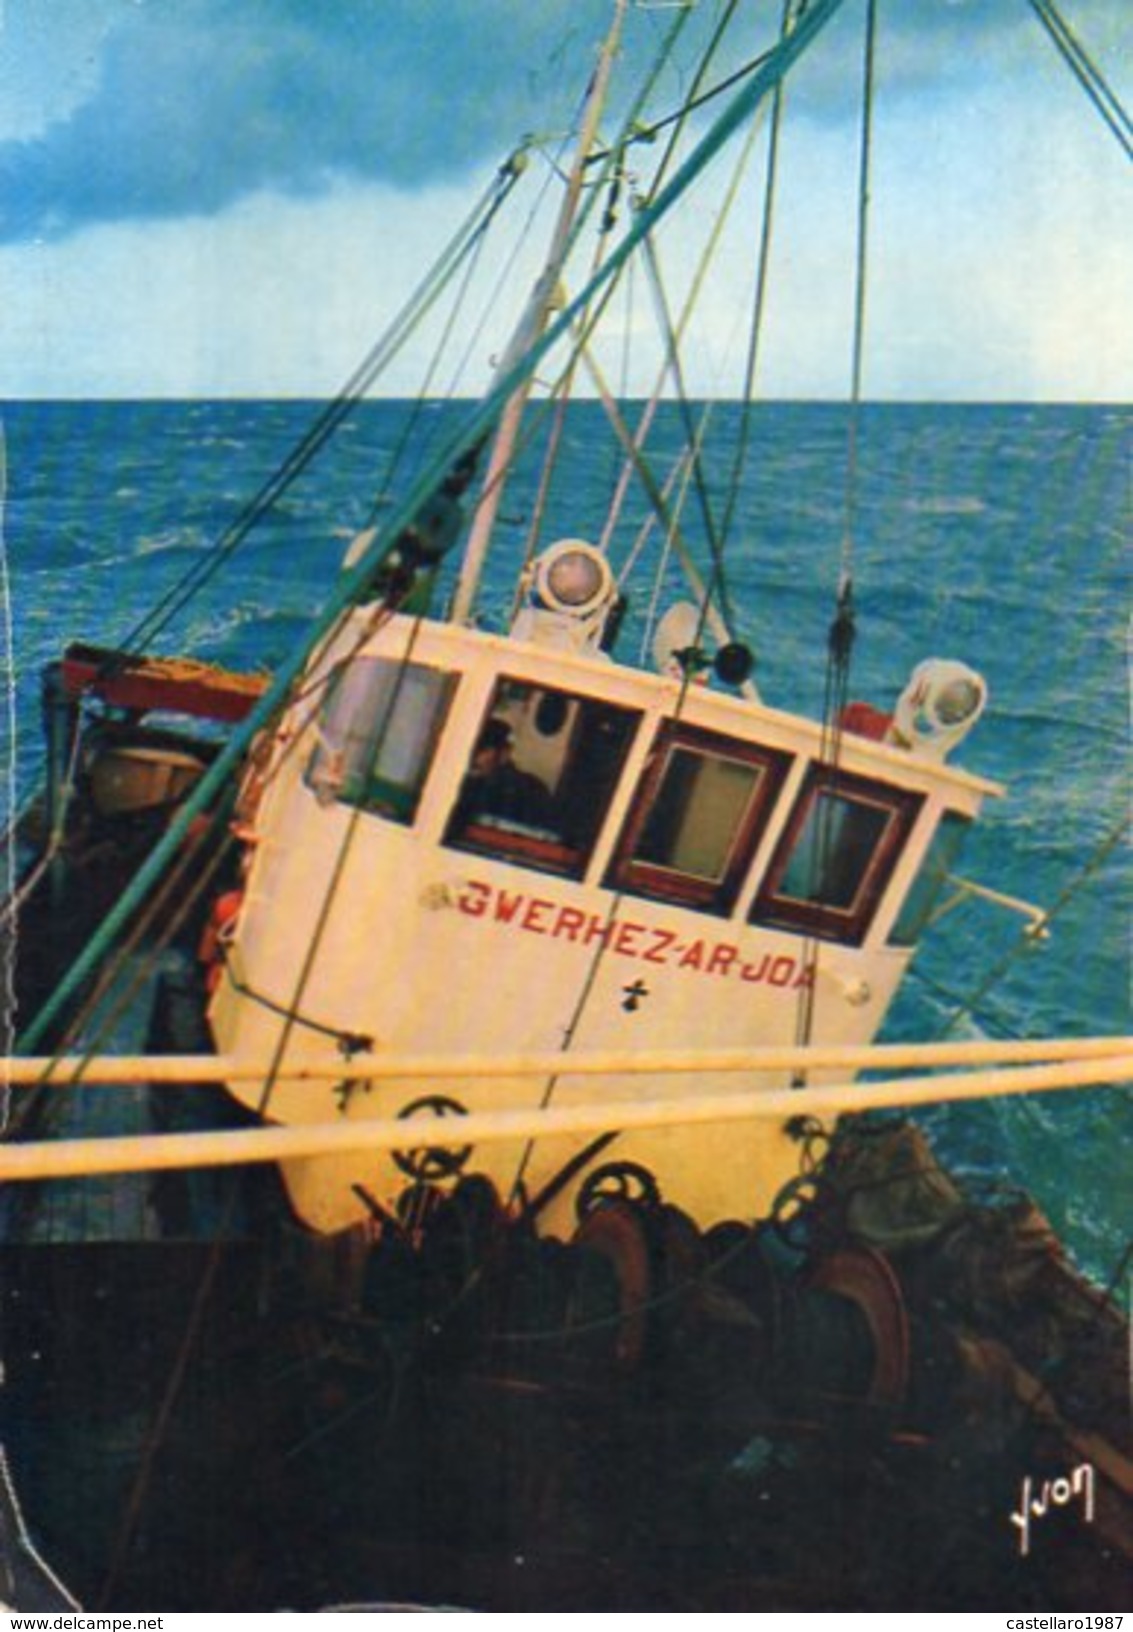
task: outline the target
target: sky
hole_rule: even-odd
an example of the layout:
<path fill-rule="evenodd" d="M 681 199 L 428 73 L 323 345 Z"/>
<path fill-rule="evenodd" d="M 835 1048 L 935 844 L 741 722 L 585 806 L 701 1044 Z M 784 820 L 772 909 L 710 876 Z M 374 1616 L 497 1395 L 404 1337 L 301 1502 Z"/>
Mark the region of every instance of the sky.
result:
<path fill-rule="evenodd" d="M 539 197 L 606 28 L 608 0 L 0 0 L 0 388 L 6 397 L 317 396 L 333 394 L 521 135 L 539 137 L 525 189 Z M 880 0 L 865 373 L 866 395 L 923 400 L 1124 400 L 1133 398 L 1133 199 L 1129 162 L 1052 48 L 1028 0 Z M 849 0 L 802 66 L 788 98 L 761 390 L 765 396 L 843 396 L 851 319 L 863 0 Z M 1133 59 L 1133 7 L 1128 0 L 1060 0 L 1061 10 L 1126 102 Z M 729 394 L 746 288 L 725 257 L 721 290 L 688 384 L 698 394 Z M 672 4 L 635 0 L 615 80 L 614 108 L 675 17 Z M 716 12 L 717 0 L 698 0 L 654 107 L 674 107 Z M 767 42 L 780 0 L 740 0 L 738 15 L 751 26 L 720 63 L 721 73 Z M 686 276 L 702 242 L 703 213 L 668 228 L 664 251 Z M 427 333 L 381 384 L 386 395 L 413 394 L 429 354 Z M 490 327 L 472 349 L 461 390 L 480 386 L 502 339 Z M 709 211 L 724 182 L 707 181 Z M 517 225 L 531 220 L 517 190 Z M 531 277 L 522 255 L 511 278 Z"/>

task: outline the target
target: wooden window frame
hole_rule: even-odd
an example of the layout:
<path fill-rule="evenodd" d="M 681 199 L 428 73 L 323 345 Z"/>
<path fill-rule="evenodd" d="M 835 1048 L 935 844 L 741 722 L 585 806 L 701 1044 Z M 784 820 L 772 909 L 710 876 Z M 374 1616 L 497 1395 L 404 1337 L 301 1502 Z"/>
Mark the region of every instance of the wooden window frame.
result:
<path fill-rule="evenodd" d="M 659 726 L 605 879 L 606 887 L 647 899 L 726 916 L 732 911 L 750 867 L 751 859 L 794 761 L 791 753 L 708 729 L 669 720 Z M 719 760 L 731 760 L 761 771 L 748 807 L 733 836 L 725 865 L 719 879 L 703 878 L 633 856 L 675 753 L 684 750 Z"/>
<path fill-rule="evenodd" d="M 748 921 L 763 927 L 785 929 L 850 945 L 862 945 L 925 800 L 924 794 L 871 778 L 812 763 L 752 906 Z M 824 792 L 850 802 L 882 808 L 889 814 L 887 824 L 861 875 L 851 903 L 846 908 L 805 901 L 779 894 L 780 886 L 819 797 Z"/>

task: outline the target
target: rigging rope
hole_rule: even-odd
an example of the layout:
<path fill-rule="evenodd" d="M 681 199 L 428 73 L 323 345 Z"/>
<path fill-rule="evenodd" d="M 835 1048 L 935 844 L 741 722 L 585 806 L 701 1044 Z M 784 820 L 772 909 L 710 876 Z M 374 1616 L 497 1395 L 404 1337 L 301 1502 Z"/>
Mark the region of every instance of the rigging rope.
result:
<path fill-rule="evenodd" d="M 688 15 L 684 12 L 667 32 L 660 53 L 616 144 L 608 151 L 602 174 L 611 183 L 588 287 L 596 289 L 605 244 L 616 223 L 615 209 L 623 181 L 623 154 L 636 120 L 636 113 L 672 53 Z M 619 280 L 621 269 L 633 263 L 624 257 L 617 273 L 605 290 L 600 291 L 596 308 L 580 297 L 578 318 L 574 326 L 576 345 L 560 383 L 569 390 L 579 358 L 584 359 L 593 374 L 597 366 L 587 351 L 587 339 L 612 298 Z M 570 1021 L 564 1031 L 562 1049 L 564 1056 L 569 1052 L 593 990 L 605 950 L 604 937 L 596 949 L 581 985 Z M 512 1182 L 510 1199 L 513 1204 L 523 1195 L 526 1170 L 535 1148 L 535 1140 L 528 1140 L 521 1155 Z M 710 42 L 699 71 L 703 75 L 723 33 L 724 22 L 720 23 Z M 540 1103 L 544 1109 L 553 1098 L 558 1082 L 557 1074 L 546 1081 Z M 663 157 L 654 184 L 655 188 L 675 148 L 675 133 Z M 625 893 L 619 890 L 613 899 L 607 922 L 612 923 Z M 679 716 L 688 682 L 687 675 L 676 707 Z M 655 503 L 662 495 L 650 477 L 651 496 Z M 726 17 L 730 16 L 739 0 L 729 0 Z M 646 234 L 641 238 L 647 253 L 651 242 Z M 549 469 L 544 470 L 544 481 L 549 481 Z M 675 520 L 669 520 L 670 529 L 675 529 Z M 581 225 L 581 216 L 576 225 L 576 235 Z M 608 539 L 609 522 L 602 546 Z M 561 433 L 561 417 L 556 428 Z M 639 449 L 636 461 L 642 462 Z M 604 402 L 609 393 L 602 391 Z"/>
<path fill-rule="evenodd" d="M 679 353 L 679 343 L 665 291 L 653 237 L 645 239 L 645 261 L 666 349 L 666 365 L 676 387 L 678 406 L 692 461 L 692 485 L 697 497 L 702 524 L 712 561 L 711 592 L 718 595 L 723 616 L 731 626 L 734 622 L 723 557 L 723 545 L 713 512 L 703 462 L 700 458 L 695 424 L 685 383 L 684 372 Z"/>
<path fill-rule="evenodd" d="M 742 407 L 730 482 L 720 529 L 722 545 L 726 546 L 731 530 L 746 462 L 750 439 L 753 401 L 765 309 L 778 174 L 778 160 L 785 93 L 781 82 L 773 93 L 756 279 L 742 390 Z M 780 38 L 789 32 L 799 0 L 784 0 L 780 29 Z"/>
<path fill-rule="evenodd" d="M 906 977 L 918 983 L 942 1003 L 955 1006 L 957 1019 L 963 1014 L 978 1022 L 982 1030 L 996 1037 L 1012 1040 L 1021 1040 L 1022 1032 L 1005 1018 L 985 1006 L 976 1007 L 966 1004 L 961 994 L 937 981 L 914 961 L 907 969 Z M 943 1037 L 953 1028 L 952 1018 L 936 1036 Z"/>
<path fill-rule="evenodd" d="M 202 560 L 194 565 L 129 633 L 121 645 L 126 653 L 134 653 L 148 646 L 245 541 L 251 531 L 318 454 L 413 333 L 481 239 L 523 172 L 514 153 L 505 161 L 416 290 L 301 441 L 262 486 Z"/>
<path fill-rule="evenodd" d="M 548 164 L 544 178 L 531 204 L 521 231 L 517 233 L 509 251 L 501 261 L 499 270 L 476 323 L 473 327 L 448 385 L 446 395 L 451 398 L 457 395 L 459 386 L 480 343 L 489 318 L 498 307 L 505 288 L 512 276 L 524 243 L 533 229 L 557 168 L 552 159 Z"/>
<path fill-rule="evenodd" d="M 233 851 L 235 835 L 227 830 L 201 866 L 201 859 L 221 817 L 229 813 L 226 799 L 197 827 L 190 830 L 153 895 L 135 919 L 109 962 L 102 968 L 79 1008 L 63 1027 L 42 1080 L 52 1079 L 59 1060 L 73 1052 L 83 1038 L 79 1064 L 69 1080 L 76 1084 L 81 1080 L 85 1064 L 99 1053 L 104 1039 L 152 974 L 162 953 L 174 942 Z M 36 1095 L 28 1094 L 11 1124 L 18 1133 L 37 1108 Z M 132 956 L 142 946 L 145 951 L 116 992 L 115 986 Z M 150 940 L 151 933 L 160 920 L 161 930 Z"/>
<path fill-rule="evenodd" d="M 430 398 L 431 387 L 464 306 L 487 240 L 487 232 L 480 232 L 467 259 L 460 284 L 439 338 L 431 361 L 389 458 L 383 480 L 372 502 L 364 526 L 369 527 L 377 525 L 380 513 L 386 504 L 425 407 Z M 429 437 L 422 442 L 420 456 L 426 455 L 433 439 Z M 467 353 L 456 371 L 456 380 L 461 376 Z M 511 162 L 518 162 L 514 154 Z"/>
<path fill-rule="evenodd" d="M 620 884 L 613 893 L 605 919 L 604 927 L 582 980 L 572 1013 L 564 1029 L 562 1045 L 563 1071 L 569 1072 L 569 1055 L 597 984 L 598 976 L 612 940 L 611 931 L 626 897 L 626 887 Z M 525 1175 L 538 1140 L 531 1136 L 526 1142 L 514 1175 L 508 1201 L 509 1206 L 516 1206 L 525 1200 Z M 676 728 L 682 718 L 695 670 L 690 663 L 683 670 L 680 687 L 672 715 L 672 726 Z M 712 591 L 710 583 L 704 587 L 700 605 L 696 639 L 698 645 L 703 627 L 709 612 Z M 551 1103 L 562 1073 L 557 1071 L 545 1084 L 538 1108 L 545 1111 Z M 602 1136 L 605 1144 L 614 1143 L 619 1131 L 611 1128 L 609 1137 Z"/>
<path fill-rule="evenodd" d="M 672 490 L 680 483 L 675 501 L 671 507 L 673 526 L 666 530 L 659 554 L 649 603 L 643 621 L 643 630 L 639 656 L 640 667 L 646 667 L 659 617 L 660 603 L 672 553 L 674 527 L 679 525 L 691 478 L 691 459 L 686 449 L 673 464 L 662 490 L 662 496 L 668 506 Z M 619 587 L 626 581 L 657 522 L 657 513 L 651 508 L 646 516 L 619 576 Z M 710 403 L 705 405 L 701 426 L 702 431 L 706 430 L 711 408 Z"/>
<path fill-rule="evenodd" d="M 635 436 L 631 437 L 585 341 L 613 293 L 613 284 L 604 294 L 596 312 L 580 323 L 577 347 L 599 389 L 599 395 L 627 454 L 621 477 L 599 547 L 606 550 L 631 473 L 637 471 L 655 513 L 664 523 L 667 547 L 679 542 L 678 512 L 695 471 L 703 484 L 699 453 L 710 405 L 700 426 L 692 425 L 690 408 L 684 392 L 677 347 L 738 189 L 739 180 L 758 134 L 758 121 L 753 121 L 725 201 L 700 260 L 689 296 L 675 330 L 665 303 L 651 234 L 642 234 L 643 250 L 666 320 L 666 353 L 653 396 Z M 668 487 L 678 472 L 671 472 L 664 489 L 657 483 L 644 459 L 642 444 L 660 398 L 661 385 L 671 368 L 676 376 L 685 413 L 688 461 L 678 510 L 673 513 L 667 501 Z M 604 958 L 608 936 L 602 936 L 582 980 L 574 1010 L 564 1032 L 562 1051 L 566 1057 L 582 1022 Z M 717 554 L 709 581 L 695 585 L 700 599 L 697 640 L 710 613 L 712 597 L 724 565 Z M 512 1182 L 510 1201 L 515 1205 L 523 1195 L 525 1175 L 536 1144 L 533 1139 L 526 1144 Z M 731 0 L 701 60 L 697 78 L 702 78 L 738 1 Z M 673 133 L 654 180 L 649 197 L 654 198 L 683 126 Z M 691 666 L 684 673 L 673 716 L 677 722 L 682 716 L 693 672 Z M 542 1109 L 551 1103 L 559 1081 L 557 1075 L 547 1081 L 540 1104 Z M 607 914 L 607 925 L 612 924 L 624 899 L 624 890 L 616 891 Z M 711 540 L 714 536 L 710 508 L 705 522 Z M 701 487 L 702 501 L 707 506 L 707 492 Z"/>
<path fill-rule="evenodd" d="M 352 847 L 366 813 L 363 802 L 359 801 L 352 809 L 331 869 L 330 876 L 284 1016 L 284 1022 L 273 1050 L 256 1109 L 261 1116 L 268 1110 L 294 1026 L 301 1021 L 300 1010 L 328 928 L 338 892 L 343 883 Z M 380 724 L 365 759 L 361 785 L 369 786 L 382 754 L 418 640 L 424 616 L 423 609 L 414 616 Z"/>
<path fill-rule="evenodd" d="M 2 642 L 3 682 L 3 717 L 8 732 L 0 779 L 4 795 L 3 884 L 5 897 L 10 899 L 17 880 L 18 777 L 14 629 L 4 534 L 7 506 L 7 442 L 4 422 L 0 418 L 0 638 Z M 16 999 L 16 936 L 6 917 L 0 919 L 0 1025 L 5 1059 L 11 1055 L 15 1031 Z M 7 1070 L 0 1086 L 0 1137 L 7 1128 L 10 1090 Z"/>
<path fill-rule="evenodd" d="M 186 846 L 183 864 L 170 870 L 165 887 L 147 909 L 88 998 L 60 1037 L 41 1080 L 50 1087 L 47 1101 L 49 1117 L 55 1087 L 61 1083 L 80 1086 L 86 1064 L 102 1052 L 104 1039 L 152 974 L 162 953 L 174 942 L 206 894 L 231 853 L 234 838 L 227 834 L 202 866 L 195 867 L 208 835 L 202 833 L 194 844 Z M 18 1135 L 40 1108 L 35 1089 L 23 1096 L 18 1113 L 12 1118 L 12 1131 Z M 144 952 L 116 994 L 113 987 L 134 951 L 144 944 Z M 78 1062 L 68 1079 L 58 1077 L 55 1070 L 62 1059 L 72 1057 Z M 148 934 L 172 902 L 172 910 L 162 920 L 160 933 L 147 942 Z M 82 1041 L 81 1051 L 76 1052 L 80 1038 L 93 1021 L 93 1028 Z M 188 873 L 192 878 L 179 895 L 178 891 Z"/>
<path fill-rule="evenodd" d="M 190 1360 L 204 1326 L 227 1245 L 226 1236 L 239 1201 L 238 1173 L 234 1170 L 228 1177 L 220 1227 L 213 1242 L 193 1300 L 171 1372 L 147 1434 L 102 1589 L 102 1602 L 109 1602 L 133 1544 L 159 1453 L 166 1440 L 172 1418 L 186 1381 Z M 330 914 L 330 905 L 345 873 L 345 866 L 362 811 L 360 805 L 354 808 L 334 863 L 331 881 L 287 1011 L 282 1011 L 284 1022 L 262 1087 L 257 1108 L 261 1116 L 268 1108 L 293 1025 L 306 1022 L 298 1012 Z M 369 759 L 367 780 L 379 758 L 422 619 L 420 614 L 414 620 L 391 695 Z M 359 1038 L 351 1040 L 364 1049 L 368 1040 Z M 341 675 L 342 669 L 336 667 L 331 676 Z"/>
<path fill-rule="evenodd" d="M 546 508 L 557 464 L 579 361 L 578 355 L 572 353 L 565 369 L 556 384 L 556 402 L 525 546 L 523 565 L 528 565 L 538 548 Z M 617 207 L 624 182 L 623 160 L 619 155 L 608 174 L 607 203 L 602 215 L 590 271 L 591 279 L 601 265 L 610 236 L 617 222 Z M 521 576 L 517 583 L 512 609 L 513 618 L 518 609 L 523 580 Z M 579 325 L 584 331 L 587 326 L 587 313 L 583 310 Z"/>
<path fill-rule="evenodd" d="M 588 315 L 585 307 L 577 341 L 577 355 L 585 360 L 614 428 L 626 448 L 626 460 L 600 546 L 605 551 L 631 472 L 637 470 L 655 513 L 665 524 L 667 547 L 678 537 L 678 519 L 667 503 L 668 483 L 661 489 L 646 464 L 642 450 L 643 428 L 632 440 L 586 345 L 588 335 L 613 295 L 616 279 L 602 295 L 596 310 Z M 574 1009 L 563 1035 L 562 1052 L 566 1057 L 582 1022 L 604 958 L 608 936 L 602 936 L 581 983 Z M 726 204 L 710 236 L 677 332 L 683 330 L 737 188 L 738 178 L 755 138 L 757 124 L 754 120 Z M 704 76 L 739 0 L 729 1 L 698 67 L 697 82 Z M 523 1194 L 525 1175 L 535 1147 L 534 1139 L 526 1143 L 513 1178 L 510 1199 L 515 1205 Z M 654 178 L 649 198 L 653 199 L 675 150 L 684 119 L 674 131 Z M 707 585 L 701 585 L 698 633 L 710 611 L 715 573 Z M 687 457 L 692 465 L 698 464 L 698 453 L 705 426 L 690 427 Z M 681 717 L 692 676 L 691 668 L 685 672 L 673 715 L 676 721 Z M 642 421 L 646 430 L 655 410 L 669 361 L 666 357 L 653 398 Z M 540 1104 L 542 1109 L 550 1104 L 559 1083 L 557 1074 L 546 1081 Z M 624 890 L 617 890 L 611 902 L 606 925 L 612 924 L 624 899 Z M 653 255 L 652 238 L 646 232 L 641 239 L 647 259 Z M 692 474 L 687 469 L 680 504 Z M 670 345 L 676 345 L 676 336 L 670 331 Z"/>
<path fill-rule="evenodd" d="M 315 649 L 372 582 L 374 571 L 435 491 L 443 473 L 476 448 L 521 380 L 527 377 L 570 328 L 601 287 L 613 281 L 652 228 L 685 195 L 699 175 L 840 10 L 844 0 L 813 0 L 791 36 L 771 53 L 764 66 L 718 118 L 663 189 L 633 223 L 591 284 L 575 296 L 522 356 L 509 366 L 446 443 L 435 468 L 417 480 L 387 521 L 387 532 L 340 575 L 321 611 L 316 615 L 308 638 L 280 664 L 263 696 L 235 731 L 88 944 L 84 948 L 16 1044 L 21 1053 L 31 1053 L 59 1013 L 116 939 L 124 924 L 168 864 L 193 819 L 233 772 L 254 736 L 280 707 Z"/>
<path fill-rule="evenodd" d="M 673 50 L 690 14 L 681 12 L 669 29 L 626 114 L 617 140 L 607 152 L 598 181 L 583 197 L 586 148 L 596 137 L 598 108 L 593 105 L 590 87 L 584 100 L 584 127 L 548 253 L 519 326 L 513 334 L 497 373 L 518 378 L 502 409 L 483 490 L 474 512 L 450 613 L 453 622 L 466 622 L 473 617 L 502 489 L 515 463 L 514 442 L 534 379 L 534 363 L 550 349 L 551 337 L 571 332 L 607 282 L 611 285 L 598 304 L 598 313 L 604 310 L 637 237 L 631 231 L 602 267 L 595 266 L 580 295 L 569 303 L 557 301 L 564 271 L 579 242 L 603 187 L 619 168 L 621 148 Z M 618 0 L 613 30 L 600 55 L 592 86 L 604 89 L 612 66 L 612 51 L 622 19 L 624 0 Z M 556 321 L 549 321 L 556 303 L 568 308 Z M 570 366 L 561 379 L 570 378 Z"/>
<path fill-rule="evenodd" d="M 657 374 L 651 395 L 643 410 L 623 464 L 598 546 L 604 554 L 608 552 L 628 492 L 630 480 L 635 473 L 641 478 L 645 466 L 643 450 L 661 402 L 665 382 L 669 372 L 669 350 L 679 345 L 698 302 L 701 291 L 737 197 L 746 164 L 758 135 L 758 121 L 754 123 L 729 184 L 728 189 L 696 268 L 693 279 Z M 696 445 L 697 432 L 692 430 L 686 413 L 686 429 L 689 433 L 687 451 Z M 652 488 L 643 480 L 650 502 L 655 504 L 656 483 Z M 667 518 L 658 511 L 659 517 L 669 526 Z"/>
<path fill-rule="evenodd" d="M 1036 939 L 1028 925 L 1006 953 L 997 961 L 955 1012 L 950 1015 L 935 1035 L 944 1039 L 966 1015 L 977 1014 L 984 998 L 1004 977 L 1016 960 L 1033 948 Z M 1058 895 L 1042 921 L 1045 928 L 1064 911 L 1081 889 L 1106 862 L 1122 840 L 1133 821 L 1133 815 L 1125 814 L 1105 836 L 1085 863 Z"/>
<path fill-rule="evenodd" d="M 849 597 L 852 585 L 854 539 L 857 515 L 859 444 L 868 269 L 869 225 L 876 17 L 877 0 L 867 0 L 863 71 L 864 75 L 858 187 L 857 241 L 849 440 L 845 479 L 843 544 L 841 553 L 839 595 Z"/>
<path fill-rule="evenodd" d="M 627 493 L 658 408 L 668 371 L 668 356 L 662 359 L 651 395 L 642 413 L 633 441 L 633 450 L 628 450 L 611 502 L 598 547 L 604 553 L 608 553 Z M 698 87 L 704 79 L 736 8 L 739 0 L 729 0 L 706 47 L 694 78 L 690 104 L 672 132 L 643 202 L 634 199 L 634 208 L 647 208 L 656 194 L 673 159 Z M 737 190 L 742 161 L 736 171 L 723 208 L 718 216 L 701 257 L 676 329 L 678 338 L 683 335 L 694 308 Z M 748 138 L 749 148 L 755 137 L 753 129 Z"/>
<path fill-rule="evenodd" d="M 66 766 L 55 790 L 55 812 L 49 830 L 46 844 L 35 865 L 21 876 L 18 886 L 14 884 L 14 857 L 21 814 L 14 815 L 4 838 L 8 859 L 7 874 L 3 901 L 0 905 L 0 935 L 12 936 L 10 946 L 14 950 L 19 914 L 62 853 L 67 835 L 67 811 L 74 794 L 83 739 L 83 721 L 77 719 Z M 10 1018 L 15 1012 L 15 998 L 11 996 L 3 1012 Z M 9 739 L 15 756 L 16 730 L 13 722 Z"/>
<path fill-rule="evenodd" d="M 597 361 L 589 350 L 583 352 L 584 359 L 610 424 L 640 481 L 648 499 L 679 557 L 693 594 L 699 599 L 704 599 L 705 586 L 684 540 L 681 529 L 664 496 L 663 491 L 641 451 L 639 440 L 632 435 Z M 708 623 L 721 644 L 731 641 L 733 634 L 709 595 L 706 603 Z M 751 688 L 751 681 L 744 681 L 743 688 Z M 756 695 L 752 687 L 748 695 Z"/>
<path fill-rule="evenodd" d="M 726 620 L 733 623 L 724 568 L 724 551 L 736 504 L 745 459 L 756 358 L 765 300 L 769 261 L 770 235 L 784 87 L 780 81 L 773 92 L 765 201 L 752 321 L 743 389 L 744 407 L 732 476 L 722 522 L 717 525 L 712 514 L 679 360 L 677 341 L 696 298 L 703 274 L 718 242 L 723 223 L 733 207 L 743 173 L 758 134 L 758 127 L 753 124 L 679 323 L 674 330 L 663 289 L 653 237 L 645 239 L 646 260 L 666 340 L 666 365 L 673 373 L 687 436 L 692 450 L 692 476 L 713 561 L 715 583 Z M 784 0 L 780 29 L 780 46 L 791 30 L 795 0 Z M 714 49 L 735 8 L 729 7 L 721 18 L 710 49 Z M 686 113 L 699 104 L 695 95 L 686 106 Z M 763 58 L 739 71 L 741 77 Z M 701 74 L 708 69 L 706 57 Z"/>

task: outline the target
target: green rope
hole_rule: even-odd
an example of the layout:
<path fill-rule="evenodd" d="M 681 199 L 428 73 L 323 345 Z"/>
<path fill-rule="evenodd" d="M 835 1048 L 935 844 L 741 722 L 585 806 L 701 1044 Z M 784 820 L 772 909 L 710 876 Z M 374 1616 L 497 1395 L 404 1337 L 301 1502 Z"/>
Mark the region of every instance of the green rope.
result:
<path fill-rule="evenodd" d="M 16 1045 L 20 1053 L 32 1053 L 60 1011 L 110 949 L 122 928 L 180 846 L 193 819 L 214 799 L 239 763 L 254 737 L 280 710 L 310 656 L 347 608 L 366 598 L 377 570 L 395 556 L 400 538 L 450 469 L 485 436 L 516 388 L 534 372 L 542 358 L 566 335 L 597 292 L 615 277 L 649 233 L 681 199 L 705 169 L 839 11 L 844 0 L 815 0 L 792 35 L 779 45 L 712 126 L 651 204 L 644 208 L 587 286 L 572 299 L 522 357 L 499 378 L 445 446 L 432 467 L 421 475 L 388 519 L 386 530 L 351 568 L 341 573 L 324 608 L 316 618 L 309 636 L 278 666 L 272 682 L 192 792 L 129 886 Z"/>

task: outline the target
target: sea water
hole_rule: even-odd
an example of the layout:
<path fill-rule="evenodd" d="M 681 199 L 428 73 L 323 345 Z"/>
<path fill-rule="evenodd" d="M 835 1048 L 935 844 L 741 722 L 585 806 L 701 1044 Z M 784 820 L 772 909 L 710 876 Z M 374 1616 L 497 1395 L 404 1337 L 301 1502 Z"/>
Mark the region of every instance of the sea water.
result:
<path fill-rule="evenodd" d="M 1048 942 L 1026 941 L 1021 919 L 973 903 L 946 916 L 925 943 L 886 1025 L 887 1038 L 934 1037 L 952 1024 L 961 1035 L 1076 1035 L 1129 1031 L 1130 851 L 1110 841 L 1127 810 L 1129 753 L 1127 668 L 1128 558 L 1133 410 L 1115 407 L 872 405 L 861 411 L 853 476 L 849 481 L 847 409 L 822 404 L 761 404 L 753 412 L 747 461 L 722 547 L 734 632 L 754 649 L 761 696 L 773 706 L 821 714 L 828 636 L 841 570 L 852 570 L 856 618 L 851 694 L 890 708 L 912 668 L 926 656 L 962 658 L 988 679 L 990 706 L 957 762 L 1007 785 L 972 835 L 960 869 L 967 877 L 1057 911 Z M 3 411 L 7 466 L 4 542 L 11 600 L 16 736 L 12 802 L 23 802 L 40 778 L 39 672 L 70 640 L 121 643 L 188 574 L 200 569 L 322 409 L 311 402 L 13 403 Z M 253 532 L 154 639 L 153 650 L 191 654 L 236 667 L 272 667 L 301 639 L 337 572 L 348 540 L 395 499 L 428 450 L 461 423 L 463 404 L 363 403 Z M 1030 1190 L 1088 1270 L 1129 1300 L 1130 1196 L 1133 1192 L 1133 1094 L 1124 1087 L 931 1109 L 921 1114 L 943 1158 L 980 1189 L 1009 1183 Z M 567 414 L 560 471 L 549 493 L 541 538 L 596 537 L 620 468 L 598 404 L 578 403 Z M 636 659 L 656 590 L 662 607 L 686 592 L 652 537 L 644 543 L 620 650 Z M 533 450 L 505 494 L 498 534 L 503 558 L 523 552 L 539 476 Z M 661 481 L 676 457 L 684 414 L 668 404 L 653 431 L 648 454 Z M 514 576 L 495 566 L 485 586 L 483 621 L 503 625 Z M 619 563 L 640 535 L 649 506 L 633 495 L 612 547 Z M 683 520 L 691 543 L 721 529 L 719 496 L 710 521 L 692 493 Z M 730 482 L 731 456 L 705 454 L 705 484 L 715 495 Z M 715 404 L 710 425 L 726 444 L 740 408 Z M 403 446 L 412 452 L 391 484 L 391 455 Z"/>

